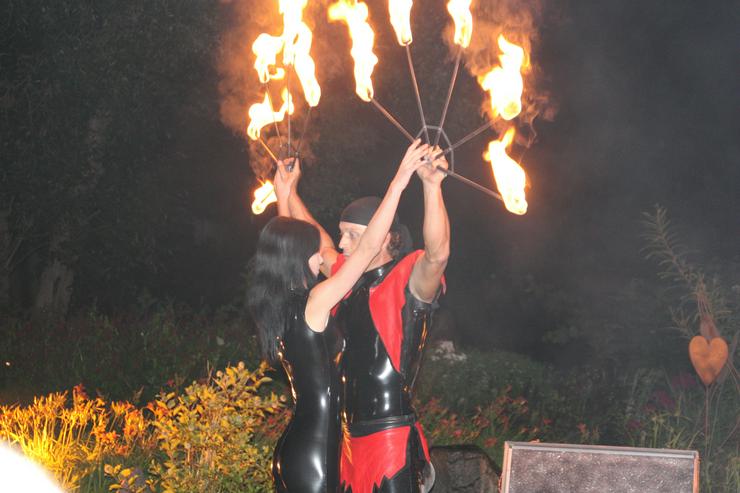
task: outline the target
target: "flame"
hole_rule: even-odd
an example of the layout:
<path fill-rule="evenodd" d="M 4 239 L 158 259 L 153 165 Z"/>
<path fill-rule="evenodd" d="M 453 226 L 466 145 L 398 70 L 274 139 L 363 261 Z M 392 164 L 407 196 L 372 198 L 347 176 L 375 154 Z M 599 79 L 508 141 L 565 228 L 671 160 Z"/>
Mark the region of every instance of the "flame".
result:
<path fill-rule="evenodd" d="M 265 210 L 269 204 L 277 202 L 277 197 L 276 197 L 273 185 L 268 179 L 258 188 L 254 192 L 254 199 L 251 205 L 252 211 L 255 215 L 258 215 L 265 211 Z"/>
<path fill-rule="evenodd" d="M 314 107 L 318 105 L 321 94 L 321 90 L 315 75 L 315 64 L 309 52 L 312 44 L 312 33 L 306 24 L 301 22 L 298 31 L 295 43 L 292 48 L 294 53 L 294 66 L 296 74 L 301 84 L 305 98 L 310 107 Z"/>
<path fill-rule="evenodd" d="M 500 66 L 494 68 L 489 72 L 478 78 L 480 84 L 483 89 L 490 92 L 491 104 L 494 115 L 499 115 L 505 120 L 511 120 L 521 112 L 522 107 L 521 98 L 523 90 L 523 79 L 521 73 L 522 68 L 525 67 L 525 53 L 522 47 L 509 42 L 502 34 L 498 36 L 498 45 L 502 52 L 499 56 Z"/>
<path fill-rule="evenodd" d="M 410 22 L 410 14 L 413 3 L 413 0 L 388 0 L 388 4 L 390 17 L 390 21 L 397 37 L 398 43 L 402 46 L 409 45 L 413 41 Z"/>
<path fill-rule="evenodd" d="M 510 145 L 516 132 L 514 127 L 510 127 L 501 140 L 491 141 L 483 156 L 485 160 L 491 162 L 493 172 L 497 187 L 502 196 L 506 208 L 512 213 L 522 215 L 526 213 L 528 205 L 525 197 L 526 175 L 522 167 L 505 152 Z"/>
<path fill-rule="evenodd" d="M 303 23 L 302 18 L 302 13 L 307 3 L 307 0 L 279 0 L 279 11 L 283 16 L 283 32 L 282 37 L 284 42 L 283 59 L 284 65 L 293 65 L 295 58 L 295 53 L 294 46 L 300 30 Z"/>
<path fill-rule="evenodd" d="M 455 27 L 454 39 L 454 43 L 458 45 L 462 48 L 467 48 L 471 41 L 473 26 L 473 18 L 470 10 L 471 0 L 450 0 L 447 4 L 447 9 L 453 19 Z"/>
<path fill-rule="evenodd" d="M 279 36 L 274 36 L 264 33 L 260 34 L 252 45 L 252 50 L 256 57 L 254 65 L 261 83 L 266 83 L 274 79 L 282 79 L 285 75 L 285 69 L 276 67 L 278 54 L 282 51 L 283 66 L 293 65 L 304 92 L 304 96 L 309 106 L 317 106 L 321 95 L 321 91 L 315 73 L 315 64 L 310 54 L 313 36 L 311 30 L 302 20 L 303 10 L 307 4 L 307 0 L 279 0 L 279 11 L 283 16 L 283 33 Z"/>
<path fill-rule="evenodd" d="M 262 128 L 267 125 L 274 122 L 279 122 L 283 120 L 286 112 L 292 115 L 294 111 L 294 106 L 292 98 L 288 93 L 287 89 L 283 89 L 282 94 L 283 103 L 279 111 L 275 112 L 270 103 L 269 95 L 266 93 L 262 102 L 251 105 L 248 111 L 250 121 L 247 130 L 247 134 L 251 139 L 256 140 L 260 138 L 260 133 Z"/>
<path fill-rule="evenodd" d="M 282 79 L 285 74 L 284 69 L 275 67 L 277 56 L 283 48 L 283 41 L 282 37 L 272 36 L 266 33 L 262 33 L 257 38 L 252 45 L 252 50 L 256 57 L 254 65 L 261 83 L 266 83 L 273 79 Z"/>
<path fill-rule="evenodd" d="M 374 95 L 371 76 L 378 59 L 372 50 L 374 42 L 374 32 L 367 22 L 368 14 L 368 8 L 365 3 L 348 0 L 339 0 L 330 6 L 328 12 L 329 20 L 334 21 L 341 20 L 347 24 L 352 42 L 351 55 L 354 61 L 354 73 L 356 85 L 356 92 L 361 99 L 368 102 L 372 99 Z"/>
<path fill-rule="evenodd" d="M 283 56 L 283 65 L 293 65 L 304 92 L 304 96 L 308 104 L 313 107 L 318 104 L 321 93 L 315 74 L 315 63 L 310 54 L 312 42 L 312 33 L 310 29 L 302 20 L 303 11 L 307 4 L 307 0 L 279 0 L 279 10 L 283 17 L 283 39 L 284 43 Z"/>

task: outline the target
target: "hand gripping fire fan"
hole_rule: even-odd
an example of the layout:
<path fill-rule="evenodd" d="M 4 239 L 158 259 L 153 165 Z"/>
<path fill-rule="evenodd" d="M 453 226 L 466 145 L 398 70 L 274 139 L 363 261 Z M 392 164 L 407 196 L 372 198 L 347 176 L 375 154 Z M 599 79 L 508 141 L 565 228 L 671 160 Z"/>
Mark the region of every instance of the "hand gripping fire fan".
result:
<path fill-rule="evenodd" d="M 450 170 L 438 169 L 451 177 L 503 201 L 508 210 L 516 214 L 526 214 L 527 206 L 524 190 L 526 183 L 526 175 L 520 165 L 505 153 L 514 138 L 514 126 L 508 128 L 502 139 L 490 142 L 484 158 L 491 162 L 499 194 L 454 172 L 454 150 L 494 125 L 493 119 L 455 143 L 451 143 L 443 128 L 457 76 L 464 49 L 468 47 L 472 36 L 473 20 L 470 8 L 471 0 L 449 0 L 447 7 L 455 25 L 454 42 L 457 46 L 455 64 L 439 123 L 435 125 L 429 125 L 425 117 L 413 64 L 410 47 L 413 40 L 410 24 L 411 0 L 388 0 L 390 20 L 399 44 L 404 47 L 421 124 L 417 137 L 423 135 L 426 142 L 436 146 L 444 139 L 446 146 L 441 154 L 449 156 Z M 339 0 L 329 7 L 329 19 L 333 21 L 343 20 L 347 25 L 352 42 L 351 52 L 355 68 L 356 93 L 363 100 L 371 103 L 411 142 L 414 138 L 383 105 L 374 98 L 371 75 L 378 58 L 372 53 L 374 34 L 367 21 L 367 5 L 357 0 Z M 522 110 L 521 98 L 523 90 L 522 68 L 526 62 L 524 50 L 506 39 L 502 34 L 498 39 L 500 65 L 478 79 L 482 88 L 490 93 L 493 115 L 508 121 L 516 117 Z M 430 132 L 435 134 L 432 142 Z"/>
<path fill-rule="evenodd" d="M 249 121 L 247 133 L 250 138 L 259 142 L 276 164 L 279 158 L 261 137 L 261 129 L 272 123 L 279 140 L 283 142 L 278 123 L 287 119 L 287 138 L 279 153 L 285 157 L 298 156 L 307 128 L 312 108 L 318 105 L 321 95 L 321 90 L 315 75 L 315 64 L 310 54 L 313 37 L 312 32 L 303 20 L 303 12 L 308 0 L 279 0 L 279 11 L 283 18 L 283 33 L 277 36 L 263 33 L 258 36 L 252 45 L 252 50 L 256 57 L 254 67 L 263 86 L 265 95 L 262 102 L 251 105 L 248 111 Z M 295 110 L 290 84 L 292 71 L 297 77 L 308 105 L 308 110 L 304 119 L 302 132 L 294 149 L 291 116 Z M 277 201 L 272 184 L 268 179 L 255 191 L 252 209 L 254 214 L 261 214 L 269 204 Z M 285 81 L 281 95 L 282 103 L 279 109 L 275 110 L 268 86 L 271 81 Z M 282 53 L 282 67 L 277 67 L 278 56 Z"/>
<path fill-rule="evenodd" d="M 318 104 L 320 90 L 314 74 L 314 63 L 310 56 L 311 32 L 302 20 L 302 12 L 308 0 L 279 0 L 280 11 L 284 19 L 284 30 L 281 36 L 260 35 L 251 47 L 257 57 L 255 67 L 265 88 L 264 102 L 250 106 L 248 136 L 260 142 L 272 159 L 277 162 L 278 158 L 260 136 L 260 129 L 273 122 L 277 136 L 281 139 L 277 123 L 284 120 L 287 112 L 287 142 L 285 156 L 298 156 L 312 107 Z M 411 0 L 389 0 L 390 19 L 399 45 L 404 46 L 420 119 L 421 127 L 416 136 L 437 147 L 444 138 L 444 150 L 430 159 L 430 163 L 443 154 L 449 157 L 450 169 L 436 168 L 449 176 L 502 201 L 511 213 L 526 214 L 527 204 L 525 195 L 526 175 L 523 168 L 506 153 L 513 140 L 515 131 L 513 125 L 506 131 L 501 139 L 490 142 L 484 158 L 491 163 L 498 193 L 454 172 L 454 150 L 493 126 L 496 120 L 491 120 L 455 143 L 451 143 L 443 127 L 456 81 L 463 52 L 469 46 L 472 36 L 473 20 L 470 8 L 471 0 L 449 0 L 447 7 L 455 25 L 454 42 L 457 47 L 455 64 L 440 119 L 437 125 L 428 125 L 424 113 L 410 49 L 413 40 L 410 24 Z M 355 0 L 339 0 L 329 7 L 328 14 L 330 21 L 342 21 L 347 25 L 352 42 L 351 53 L 354 63 L 354 74 L 357 95 L 364 101 L 369 102 L 411 142 L 415 137 L 373 96 L 372 73 L 379 58 L 373 53 L 374 33 L 367 21 L 369 9 L 365 3 Z M 527 62 L 524 49 L 508 41 L 502 33 L 498 38 L 500 64 L 478 78 L 480 86 L 490 94 L 492 114 L 509 122 L 522 111 L 523 81 L 521 71 Z M 291 144 L 291 116 L 294 110 L 289 84 L 291 66 L 297 74 L 302 86 L 309 108 L 298 145 L 294 153 Z M 276 201 L 271 182 L 267 181 L 255 193 L 254 212 L 259 215 L 269 203 Z M 282 95 L 283 103 L 278 111 L 274 111 L 267 85 L 269 80 L 282 80 L 286 82 Z M 282 50 L 284 68 L 275 68 L 277 57 Z"/>

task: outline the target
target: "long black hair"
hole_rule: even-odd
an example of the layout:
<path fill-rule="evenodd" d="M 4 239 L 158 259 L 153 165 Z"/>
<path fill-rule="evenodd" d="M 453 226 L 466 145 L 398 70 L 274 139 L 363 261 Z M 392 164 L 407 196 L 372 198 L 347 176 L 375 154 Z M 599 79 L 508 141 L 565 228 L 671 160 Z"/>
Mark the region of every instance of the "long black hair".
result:
<path fill-rule="evenodd" d="M 263 357 L 273 364 L 277 359 L 279 339 L 283 337 L 288 315 L 288 305 L 292 296 L 303 295 L 315 285 L 316 277 L 311 271 L 308 264 L 310 257 L 320 250 L 320 237 L 318 229 L 308 222 L 284 217 L 275 217 L 269 221 L 260 233 L 255 254 L 249 265 L 247 279 L 247 305 L 256 324 Z"/>

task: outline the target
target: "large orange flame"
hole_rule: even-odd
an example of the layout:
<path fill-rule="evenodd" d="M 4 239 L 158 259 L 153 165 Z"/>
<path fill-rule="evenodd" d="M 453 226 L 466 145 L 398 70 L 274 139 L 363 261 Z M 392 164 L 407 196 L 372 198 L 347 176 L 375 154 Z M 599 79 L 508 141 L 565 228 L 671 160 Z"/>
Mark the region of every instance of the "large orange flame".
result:
<path fill-rule="evenodd" d="M 260 133 L 262 128 L 267 125 L 274 122 L 279 122 L 283 120 L 286 112 L 292 115 L 294 111 L 294 104 L 286 88 L 282 90 L 282 95 L 283 103 L 279 111 L 274 111 L 271 104 L 269 95 L 266 92 L 262 102 L 251 105 L 248 111 L 249 119 L 247 134 L 251 139 L 256 140 L 260 138 Z"/>
<path fill-rule="evenodd" d="M 302 22 L 302 13 L 307 3 L 307 0 L 279 0 L 279 11 L 283 16 L 283 32 L 282 36 L 284 41 L 283 60 L 284 65 L 293 65 L 295 58 L 295 54 L 294 45 L 299 34 Z"/>
<path fill-rule="evenodd" d="M 293 49 L 294 57 L 294 68 L 302 87 L 306 101 L 312 107 L 318 105 L 321 94 L 321 90 L 315 75 L 315 64 L 309 52 L 312 44 L 312 33 L 306 24 L 301 22 Z"/>
<path fill-rule="evenodd" d="M 528 205 L 525 197 L 526 175 L 522 167 L 507 154 L 507 149 L 513 140 L 515 133 L 514 127 L 510 127 L 501 140 L 491 141 L 483 156 L 485 160 L 491 162 L 493 172 L 497 187 L 502 197 L 507 210 L 515 214 L 522 215 L 526 213 Z"/>
<path fill-rule="evenodd" d="M 494 68 L 489 72 L 479 77 L 478 80 L 482 88 L 490 93 L 491 105 L 494 115 L 499 115 L 505 120 L 510 120 L 516 117 L 522 110 L 521 100 L 523 89 L 523 80 L 521 72 L 527 62 L 523 48 L 508 41 L 502 34 L 498 36 L 498 45 L 502 52 L 499 56 L 500 66 Z"/>
<path fill-rule="evenodd" d="M 413 0 L 388 0 L 389 11 L 390 17 L 390 21 L 395 32 L 398 42 L 402 46 L 408 45 L 413 41 L 410 22 L 410 16 Z"/>
<path fill-rule="evenodd" d="M 467 48 L 471 41 L 473 26 L 473 21 L 472 14 L 470 10 L 471 0 L 450 0 L 447 4 L 447 9 L 453 19 L 455 27 L 454 39 L 454 43 L 458 45 L 462 48 Z"/>
<path fill-rule="evenodd" d="M 328 12 L 329 20 L 334 21 L 341 20 L 347 24 L 352 42 L 351 55 L 354 61 L 354 73 L 356 85 L 356 92 L 361 99 L 368 102 L 372 99 L 374 94 L 371 76 L 378 59 L 372 50 L 374 42 L 374 32 L 367 22 L 368 14 L 368 6 L 364 3 L 351 0 L 339 0 L 330 6 Z"/>
<path fill-rule="evenodd" d="M 251 205 L 252 212 L 256 215 L 258 215 L 264 212 L 269 204 L 277 202 L 277 197 L 276 197 L 273 185 L 268 179 L 258 188 L 254 192 L 254 199 Z"/>
<path fill-rule="evenodd" d="M 283 37 L 272 36 L 266 33 L 262 33 L 257 38 L 252 45 L 252 50 L 256 57 L 254 65 L 261 83 L 266 83 L 272 79 L 282 79 L 285 73 L 284 69 L 275 67 L 277 56 L 283 48 Z"/>
<path fill-rule="evenodd" d="M 321 91 L 315 73 L 315 64 L 310 54 L 312 42 L 312 32 L 302 19 L 303 12 L 308 0 L 279 0 L 279 11 L 283 16 L 283 33 L 279 36 L 274 36 L 264 33 L 259 35 L 252 45 L 252 50 L 256 57 L 254 66 L 258 74 L 260 82 L 265 83 L 273 79 L 282 79 L 285 75 L 285 69 L 276 67 L 278 53 L 282 52 L 283 66 L 293 65 L 304 92 L 304 96 L 309 106 L 317 106 L 321 95 Z"/>

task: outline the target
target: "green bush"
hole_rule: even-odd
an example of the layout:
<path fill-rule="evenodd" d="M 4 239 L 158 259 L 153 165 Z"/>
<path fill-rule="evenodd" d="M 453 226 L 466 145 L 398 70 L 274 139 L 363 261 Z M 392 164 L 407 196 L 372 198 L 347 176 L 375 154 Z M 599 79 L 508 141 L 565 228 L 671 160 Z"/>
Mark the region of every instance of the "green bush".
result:
<path fill-rule="evenodd" d="M 682 374 L 671 378 L 663 377 L 638 393 L 633 400 L 633 404 L 624 424 L 627 444 L 640 447 L 698 450 L 700 454 L 702 491 L 735 493 L 740 490 L 740 441 L 737 436 L 738 414 L 740 407 L 740 393 L 734 388 L 731 379 L 726 379 L 707 389 L 692 374 Z"/>
<path fill-rule="evenodd" d="M 263 375 L 268 367 L 263 364 L 255 372 L 249 372 L 241 362 L 237 367 L 230 367 L 218 372 L 209 383 L 194 383 L 181 394 L 170 393 L 162 396 L 148 407 L 154 412 L 155 435 L 164 460 L 153 461 L 150 471 L 161 491 L 183 493 L 215 492 L 230 493 L 260 493 L 271 491 L 271 461 L 275 428 L 267 419 L 281 410 L 283 406 L 277 394 L 260 395 L 259 388 L 271 379 Z"/>
<path fill-rule="evenodd" d="M 504 441 L 525 441 L 536 439 L 547 442 L 593 444 L 698 450 L 701 458 L 702 491 L 723 493 L 740 491 L 740 442 L 737 437 L 737 424 L 740 396 L 730 371 L 723 383 L 706 391 L 693 374 L 683 373 L 670 378 L 664 370 L 644 369 L 621 373 L 619 367 L 609 369 L 586 367 L 563 370 L 547 367 L 520 356 L 499 351 L 487 352 L 470 350 L 464 359 L 434 359 L 427 355 L 419 377 L 417 410 L 432 445 L 467 444 L 474 443 L 484 449 L 500 466 Z M 707 423 L 707 396 L 710 418 Z"/>
<path fill-rule="evenodd" d="M 443 406 L 437 397 L 417 406 L 428 440 L 435 446 L 470 444 L 476 444 L 488 453 L 495 462 L 501 467 L 503 460 L 503 442 L 508 441 L 522 441 L 541 440 L 547 435 L 550 419 L 535 416 L 529 408 L 527 400 L 522 397 L 511 397 L 510 392 L 511 388 L 507 387 L 498 392 L 494 399 L 483 407 L 479 407 L 469 415 L 460 415 Z"/>
<path fill-rule="evenodd" d="M 465 360 L 439 357 L 431 346 L 425 353 L 416 389 L 416 394 L 422 402 L 437 397 L 443 406 L 450 408 L 459 413 L 470 413 L 478 407 L 487 405 L 505 388 L 511 388 L 511 395 L 537 395 L 549 392 L 548 379 L 551 369 L 544 365 L 524 356 L 503 351 L 464 350 Z"/>
<path fill-rule="evenodd" d="M 264 363 L 252 372 L 241 362 L 235 367 L 230 367 L 201 382 L 194 382 L 181 393 L 171 392 L 163 394 L 142 409 L 125 402 L 107 402 L 100 398 L 89 399 L 80 386 L 74 389 L 72 400 L 63 392 L 36 398 L 32 405 L 0 406 L 0 440 L 6 441 L 43 465 L 67 491 L 97 493 L 114 490 L 142 493 L 161 492 L 191 493 L 214 492 L 228 493 L 237 492 L 259 493 L 272 491 L 271 460 L 273 448 L 289 417 L 284 404 L 285 398 L 267 390 L 264 385 L 271 381 L 265 374 L 268 368 Z"/>

